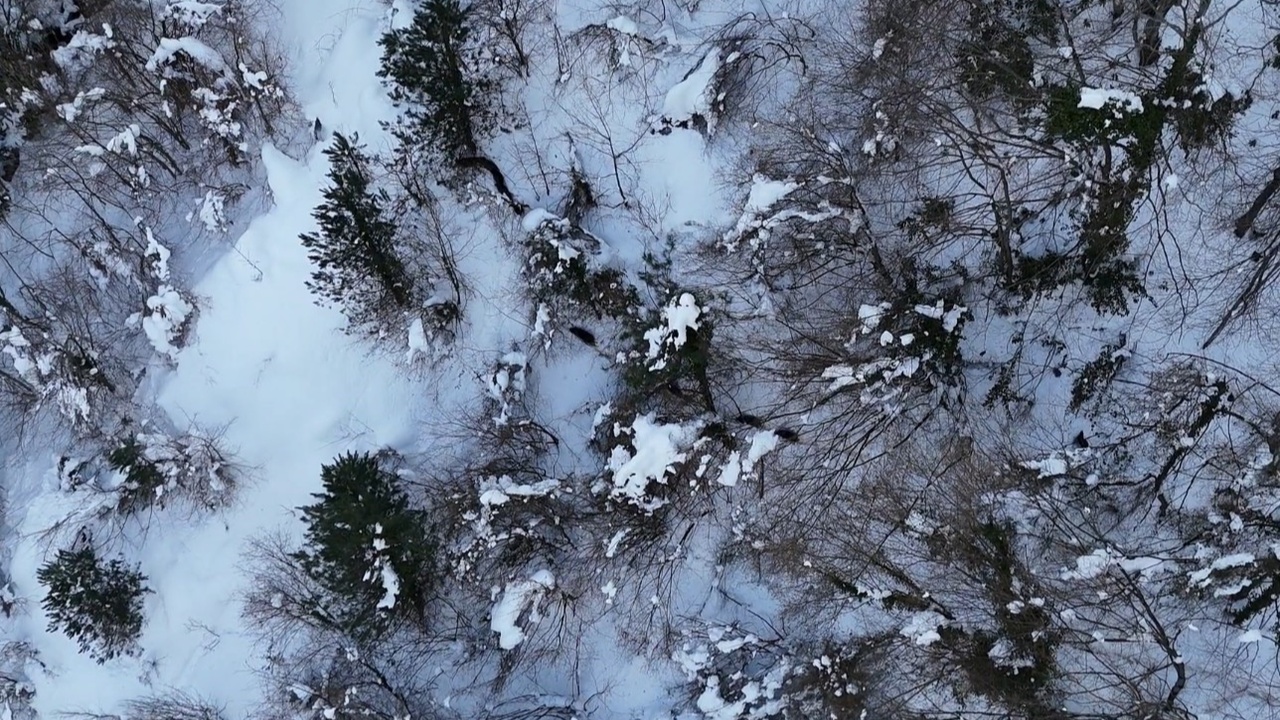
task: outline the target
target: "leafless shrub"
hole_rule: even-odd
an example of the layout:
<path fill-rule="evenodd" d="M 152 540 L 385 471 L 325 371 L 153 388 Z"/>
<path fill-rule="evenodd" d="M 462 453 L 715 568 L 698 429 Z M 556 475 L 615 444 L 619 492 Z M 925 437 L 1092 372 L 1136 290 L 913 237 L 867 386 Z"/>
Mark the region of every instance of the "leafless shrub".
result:
<path fill-rule="evenodd" d="M 225 720 L 224 710 L 199 697 L 180 690 L 172 690 L 164 693 L 127 701 L 124 706 L 126 716 L 135 720 Z"/>
<path fill-rule="evenodd" d="M 806 54 L 812 52 L 817 33 L 806 19 L 789 16 L 772 16 L 757 12 L 747 12 L 724 24 L 707 42 L 720 50 L 723 62 L 714 75 L 709 92 L 714 95 L 713 111 L 723 120 L 749 122 L 762 117 L 772 117 L 790 101 L 781 89 L 803 81 L 808 69 Z"/>

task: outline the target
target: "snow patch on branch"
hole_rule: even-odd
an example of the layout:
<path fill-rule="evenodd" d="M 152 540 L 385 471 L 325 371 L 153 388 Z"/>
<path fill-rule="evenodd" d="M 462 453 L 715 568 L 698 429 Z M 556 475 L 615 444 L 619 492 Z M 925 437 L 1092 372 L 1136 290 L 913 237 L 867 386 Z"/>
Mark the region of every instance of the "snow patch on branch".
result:
<path fill-rule="evenodd" d="M 661 312 L 662 324 L 645 332 L 644 337 L 649 343 L 647 355 L 650 362 L 650 369 L 659 370 L 666 367 L 667 361 L 662 355 L 664 348 L 669 347 L 677 350 L 687 343 L 691 331 L 700 328 L 700 319 L 705 309 L 698 306 L 695 297 L 689 293 L 685 293 L 668 304 Z"/>
<path fill-rule="evenodd" d="M 776 449 L 780 441 L 780 437 L 773 431 L 767 430 L 756 433 L 752 437 L 750 447 L 744 459 L 741 452 L 736 450 L 730 453 L 717 478 L 717 483 L 727 487 L 734 487 L 742 477 L 750 475 L 761 458 Z"/>
<path fill-rule="evenodd" d="M 194 28 L 198 28 L 206 24 L 211 17 L 223 10 L 223 6 L 218 4 L 201 2 L 194 0 L 178 0 L 169 4 L 167 14 L 188 26 Z"/>
<path fill-rule="evenodd" d="M 156 240 L 150 228 L 145 228 L 148 245 L 145 252 L 146 257 L 153 258 L 152 272 L 159 281 L 156 291 L 145 302 L 147 313 L 143 316 L 135 315 L 129 319 L 131 324 L 141 322 L 141 328 L 157 353 L 171 361 L 176 361 L 179 350 L 179 341 L 195 308 L 187 296 L 170 283 L 170 271 L 168 265 L 170 251 Z"/>
<path fill-rule="evenodd" d="M 529 579 L 507 583 L 502 595 L 491 611 L 491 630 L 499 635 L 499 647 L 504 650 L 515 649 L 526 637 L 525 630 L 518 625 L 520 618 L 527 609 L 531 609 L 529 623 L 537 623 L 541 618 L 539 605 L 546 592 L 555 588 L 556 584 L 554 575 L 549 570 L 541 570 L 534 573 Z"/>
<path fill-rule="evenodd" d="M 400 580 L 390 562 L 387 552 L 389 545 L 383 537 L 383 526 L 379 523 L 374 526 L 375 536 L 372 544 L 375 557 L 375 565 L 366 576 L 365 580 L 371 580 L 376 572 L 384 590 L 384 595 L 376 605 L 376 609 L 394 609 L 400 589 Z"/>
<path fill-rule="evenodd" d="M 203 42 L 193 37 L 188 36 L 179 38 L 163 38 L 145 65 L 147 70 L 153 71 L 170 65 L 179 54 L 184 54 L 200 65 L 214 72 L 225 75 L 229 73 L 229 69 L 221 54 Z"/>
<path fill-rule="evenodd" d="M 117 43 L 112 39 L 113 33 L 111 26 L 103 24 L 103 31 L 101 35 L 82 30 L 76 32 L 68 43 L 54 50 L 51 55 L 55 63 L 66 70 L 75 71 L 87 67 L 94 57 L 103 52 L 114 47 Z"/>
<path fill-rule="evenodd" d="M 684 449 L 695 439 L 695 429 L 684 425 L 656 423 L 651 415 L 635 417 L 630 428 L 614 427 L 615 436 L 630 434 L 630 447 L 620 446 L 613 448 L 607 464 L 613 484 L 609 494 L 616 499 L 624 499 L 648 511 L 660 508 L 664 502 L 647 494 L 650 483 L 667 484 L 669 473 L 688 458 Z"/>
<path fill-rule="evenodd" d="M 1144 108 L 1141 98 L 1132 92 L 1113 89 L 1082 87 L 1080 91 L 1081 96 L 1077 108 L 1101 109 L 1110 104 L 1128 112 L 1137 113 L 1143 112 Z"/>
<path fill-rule="evenodd" d="M 908 622 L 900 631 L 901 635 L 911 639 L 916 645 L 928 646 L 942 639 L 939 630 L 948 624 L 946 618 L 934 611 L 921 611 L 912 615 Z"/>

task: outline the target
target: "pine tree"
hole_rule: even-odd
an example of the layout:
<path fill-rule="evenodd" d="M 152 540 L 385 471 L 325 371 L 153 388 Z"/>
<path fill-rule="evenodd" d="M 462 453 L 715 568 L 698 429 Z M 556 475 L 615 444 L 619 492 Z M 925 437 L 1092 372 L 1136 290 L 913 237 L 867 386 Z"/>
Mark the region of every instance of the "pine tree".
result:
<path fill-rule="evenodd" d="M 435 545 L 428 536 L 426 513 L 410 508 L 405 494 L 397 487 L 395 475 L 381 467 L 378 458 L 369 454 L 347 453 L 322 468 L 323 493 L 316 495 L 318 503 L 301 508 L 307 525 L 305 548 L 293 555 L 310 577 L 328 594 L 312 611 L 355 638 L 374 638 L 386 629 L 395 616 L 421 617 L 433 582 L 431 573 L 435 557 Z"/>
<path fill-rule="evenodd" d="M 373 192 L 368 159 L 362 148 L 341 134 L 335 134 L 334 144 L 325 151 L 331 163 L 329 175 L 332 184 L 324 193 L 325 201 L 313 212 L 321 232 L 301 235 L 301 241 L 309 251 L 309 257 L 317 266 L 307 286 L 323 300 L 343 306 L 349 318 L 357 324 L 375 319 L 389 308 L 406 309 L 413 299 L 413 284 L 395 246 L 396 225 L 387 217 L 384 205 L 388 200 L 385 193 Z"/>
<path fill-rule="evenodd" d="M 108 466 L 125 476 L 120 488 L 120 507 L 127 512 L 139 510 L 159 500 L 166 484 L 166 478 L 156 463 L 146 456 L 145 448 L 133 438 L 128 438 L 123 441 L 106 456 Z"/>
<path fill-rule="evenodd" d="M 121 654 L 135 653 L 143 622 L 142 596 L 151 591 L 144 586 L 145 576 L 116 559 L 103 564 L 91 546 L 74 551 L 60 550 L 55 559 L 47 563 L 37 571 L 37 578 L 48 590 L 42 605 L 50 619 L 49 630 L 60 630 L 79 643 L 82 652 L 87 652 L 101 664 Z"/>
<path fill-rule="evenodd" d="M 419 145 L 423 137 L 427 138 L 428 146 L 449 162 L 476 152 L 478 127 L 488 120 L 482 104 L 489 83 L 467 70 L 468 12 L 461 7 L 459 0 L 425 0 L 419 6 L 409 27 L 388 32 L 381 40 L 383 55 L 380 76 L 391 81 L 391 97 L 399 105 L 406 105 L 407 127 L 396 132 L 401 141 L 409 146 Z"/>

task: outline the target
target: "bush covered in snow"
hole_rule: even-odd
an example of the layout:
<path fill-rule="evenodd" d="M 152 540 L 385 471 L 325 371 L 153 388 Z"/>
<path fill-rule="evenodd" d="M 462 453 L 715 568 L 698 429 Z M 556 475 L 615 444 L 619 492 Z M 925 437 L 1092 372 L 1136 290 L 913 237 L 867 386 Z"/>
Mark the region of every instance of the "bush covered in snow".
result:
<path fill-rule="evenodd" d="M 152 432 L 142 432 L 125 438 L 106 454 L 107 466 L 119 476 L 114 484 L 119 497 L 118 506 L 124 512 L 138 512 L 154 506 L 165 506 L 172 500 L 188 500 L 205 509 L 227 506 L 234 496 L 240 473 L 219 443 L 219 439 L 201 431 L 174 436 Z"/>
<path fill-rule="evenodd" d="M 528 255 L 525 270 L 532 297 L 556 317 L 593 317 L 598 320 L 608 318 L 616 320 L 634 315 L 640 304 L 639 294 L 622 272 L 614 268 L 600 267 L 601 241 L 568 221 L 537 210 L 525 218 L 526 229 L 532 226 L 525 244 Z"/>
<path fill-rule="evenodd" d="M 701 304 L 692 292 L 674 293 L 653 317 L 633 320 L 630 332 L 636 345 L 618 358 L 625 368 L 624 380 L 628 391 L 638 398 L 666 397 L 676 404 L 708 413 L 716 413 L 716 399 L 712 381 L 714 320 L 710 307 Z"/>

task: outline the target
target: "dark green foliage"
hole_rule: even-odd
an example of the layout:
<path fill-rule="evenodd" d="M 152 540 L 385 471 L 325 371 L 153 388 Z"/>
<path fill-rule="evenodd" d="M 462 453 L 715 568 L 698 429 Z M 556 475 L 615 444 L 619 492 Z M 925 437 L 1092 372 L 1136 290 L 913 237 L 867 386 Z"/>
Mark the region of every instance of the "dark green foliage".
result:
<path fill-rule="evenodd" d="M 904 360 L 912 357 L 921 361 L 920 372 L 912 374 L 910 381 L 955 387 L 963 383 L 961 342 L 965 325 L 973 315 L 963 304 L 960 284 L 966 277 L 963 269 L 933 267 L 909 258 L 900 263 L 892 285 L 887 285 L 882 290 L 888 304 L 884 309 L 876 332 L 864 336 L 863 342 L 872 344 L 876 356 Z M 918 227 L 945 228 L 950 222 L 950 206 L 938 200 L 925 200 Z M 883 331 L 891 332 L 895 339 L 886 346 L 879 339 Z M 912 337 L 908 345 L 901 341 L 907 336 Z"/>
<path fill-rule="evenodd" d="M 898 228 L 904 231 L 913 240 L 925 239 L 934 231 L 942 233 L 948 232 L 952 226 L 952 221 L 955 211 L 955 201 L 951 198 L 928 197 L 921 200 L 921 209 L 917 214 L 909 216 L 898 223 Z"/>
<path fill-rule="evenodd" d="M 144 508 L 158 499 L 166 482 L 165 475 L 154 462 L 145 457 L 144 449 L 134 438 L 128 438 L 106 456 L 109 468 L 125 474 L 125 478 L 120 488 L 120 507 L 127 512 Z"/>
<path fill-rule="evenodd" d="M 1010 523 L 986 521 L 966 532 L 942 540 L 944 556 L 966 568 L 966 572 L 988 592 L 996 630 L 967 630 L 954 627 L 944 628 L 939 632 L 974 691 L 1026 711 L 1029 717 L 1045 717 L 1044 710 L 1053 706 L 1047 694 L 1058 669 L 1055 656 L 1060 638 L 1053 626 L 1052 615 L 1037 591 L 1033 575 L 1026 571 L 1015 549 L 1017 534 Z"/>
<path fill-rule="evenodd" d="M 1083 222 L 1080 231 L 1084 247 L 1078 258 L 1078 281 L 1085 287 L 1091 303 L 1096 311 L 1124 314 L 1127 310 L 1131 297 L 1139 297 L 1145 294 L 1137 262 L 1126 256 L 1130 247 L 1128 229 L 1134 217 L 1135 203 L 1145 191 L 1145 169 L 1142 169 L 1144 180 L 1115 183 L 1099 183 L 1096 203 Z"/>
<path fill-rule="evenodd" d="M 868 696 L 877 679 L 877 665 L 883 659 L 884 649 L 891 640 L 882 635 L 860 642 L 841 645 L 830 642 L 818 652 L 814 653 L 815 661 L 797 666 L 789 683 L 794 705 L 806 712 L 797 717 L 855 718 L 872 717 L 868 704 Z"/>
<path fill-rule="evenodd" d="M 1046 95 L 1044 129 L 1050 137 L 1066 143 L 1082 154 L 1092 155 L 1105 148 L 1107 152 L 1096 168 L 1089 169 L 1090 189 L 1083 194 L 1087 210 L 1079 216 L 1080 250 L 1069 254 L 1051 253 L 1035 259 L 1022 258 L 1019 283 L 1025 296 L 1077 282 L 1083 286 L 1094 309 L 1101 313 L 1126 314 L 1132 300 L 1146 295 L 1137 261 L 1126 257 L 1130 250 L 1129 227 L 1135 217 L 1135 208 L 1150 189 L 1150 172 L 1163 150 L 1162 138 L 1167 128 L 1174 129 L 1185 152 L 1227 137 L 1237 116 L 1251 105 L 1250 95 L 1237 99 L 1229 94 L 1211 101 L 1202 74 L 1193 67 L 1194 52 L 1204 27 L 1197 23 L 1176 53 L 1166 75 L 1154 89 L 1132 88 L 1142 107 L 1123 107 L 1115 102 L 1098 109 L 1079 106 L 1081 86 L 1051 87 Z"/>
<path fill-rule="evenodd" d="M 1162 104 L 1147 94 L 1140 98 L 1142 109 L 1109 103 L 1098 109 L 1079 106 L 1081 87 L 1051 87 L 1045 100 L 1045 129 L 1048 135 L 1089 156 L 1104 147 L 1122 159 L 1118 162 L 1107 161 L 1088 171 L 1094 174 L 1082 195 L 1084 210 L 1077 214 L 1079 240 L 1071 252 L 1050 251 L 1034 255 L 1019 254 L 1008 287 L 1027 298 L 1072 284 L 1080 284 L 1094 309 L 1100 313 L 1125 314 L 1133 299 L 1146 295 L 1137 261 L 1127 256 L 1130 250 L 1129 230 L 1137 205 L 1149 188 L 1149 170 L 1160 148 L 1159 141 L 1167 116 Z"/>
<path fill-rule="evenodd" d="M 411 508 L 393 473 L 384 469 L 375 455 L 347 453 L 322 468 L 323 493 L 316 495 L 317 503 L 301 508 L 307 526 L 305 547 L 293 557 L 328 597 L 317 598 L 312 611 L 319 620 L 358 638 L 371 639 L 386 630 L 395 616 L 421 620 L 433 588 L 436 547 L 429 534 L 426 513 Z M 400 585 L 393 607 L 379 608 L 386 591 L 381 572 L 384 563 L 394 571 Z"/>
<path fill-rule="evenodd" d="M 1175 99 L 1176 109 L 1172 111 L 1174 125 L 1180 144 L 1185 152 L 1206 147 L 1216 141 L 1224 141 L 1230 134 L 1237 118 L 1252 106 L 1252 95 L 1247 89 L 1241 98 L 1227 92 L 1215 100 L 1211 98 L 1204 86 L 1200 85 L 1184 99 Z M 1202 80 L 1197 72 L 1195 78 Z"/>
<path fill-rule="evenodd" d="M 969 35 L 961 45 L 957 59 L 960 69 L 960 77 L 966 88 L 978 98 L 988 98 L 998 93 L 1020 104 L 1025 104 L 1033 94 L 1032 78 L 1035 64 L 1026 32 L 1010 24 L 1016 19 L 1005 3 L 988 4 L 978 3 L 971 6 L 968 22 Z"/>
<path fill-rule="evenodd" d="M 633 360 L 623 367 L 623 383 L 638 398 L 668 397 L 680 405 L 693 405 L 703 412 L 715 413 L 716 409 L 710 378 L 713 350 L 714 323 L 704 308 L 698 319 L 698 328 L 687 327 L 685 343 L 677 346 L 675 336 L 667 334 L 667 325 L 661 310 L 647 321 L 634 321 L 628 329 L 628 338 L 635 348 L 630 354 Z M 667 304 L 666 308 L 674 308 L 687 293 L 676 293 Z"/>
<path fill-rule="evenodd" d="M 1110 103 L 1100 108 L 1080 107 L 1082 86 L 1053 86 L 1047 90 L 1044 108 L 1045 114 L 1044 129 L 1049 136 L 1086 148 L 1115 144 L 1122 144 L 1131 148 L 1136 140 L 1141 140 L 1143 145 L 1158 138 L 1163 121 L 1158 100 L 1150 95 L 1138 92 L 1138 98 L 1142 104 L 1143 111 Z"/>
<path fill-rule="evenodd" d="M 1017 19 L 1019 28 L 1028 35 L 1050 45 L 1056 45 L 1059 40 L 1059 15 L 1062 4 L 1061 0 L 1012 0 L 1011 7 Z"/>
<path fill-rule="evenodd" d="M 134 653 L 143 622 L 142 597 L 151 590 L 144 586 L 145 576 L 116 559 L 104 564 L 90 546 L 76 551 L 60 550 L 55 558 L 37 570 L 37 580 L 48 589 L 42 606 L 50 618 L 49 631 L 60 630 L 79 643 L 82 652 L 87 652 L 101 664 L 119 655 Z"/>
<path fill-rule="evenodd" d="M 388 311 L 408 309 L 413 299 L 413 283 L 396 248 L 396 226 L 388 217 L 385 207 L 390 202 L 385 193 L 373 191 L 369 161 L 361 147 L 341 134 L 335 134 L 334 144 L 325 151 L 331 163 L 329 177 L 332 184 L 324 193 L 325 201 L 313 212 L 321 231 L 301 236 L 302 244 L 309 250 L 309 257 L 317 267 L 307 285 L 321 300 L 341 305 L 353 322 L 366 322 Z"/>
<path fill-rule="evenodd" d="M 1139 277 L 1137 263 L 1133 259 L 1107 256 L 1119 247 L 1127 247 L 1127 243 L 1096 243 L 1091 263 L 1080 256 L 1052 252 L 1037 256 L 1018 256 L 1017 273 L 1008 286 L 1026 298 L 1077 283 L 1083 286 L 1093 308 L 1100 313 L 1123 314 L 1127 311 L 1131 298 L 1145 296 L 1145 289 Z"/>
<path fill-rule="evenodd" d="M 1073 383 L 1069 407 L 1072 412 L 1078 411 L 1083 405 L 1111 382 L 1120 371 L 1128 357 L 1125 347 L 1127 339 L 1123 334 L 1118 343 L 1104 345 L 1096 358 L 1086 363 Z"/>
<path fill-rule="evenodd" d="M 589 313 L 600 319 L 609 318 L 619 319 L 633 315 L 640 303 L 638 293 L 622 273 L 614 268 L 592 268 L 584 232 L 561 220 L 551 220 L 540 225 L 526 242 L 528 253 L 526 272 L 534 298 L 552 306 L 568 304 L 574 310 Z"/>
<path fill-rule="evenodd" d="M 470 67 L 471 54 L 467 46 L 470 35 L 469 10 L 463 8 L 458 0 L 424 0 L 418 7 L 409 27 L 388 32 L 381 39 L 383 54 L 380 76 L 390 81 L 392 100 L 406 108 L 406 126 L 397 129 L 397 137 L 408 147 L 430 147 L 444 162 L 452 162 L 461 157 L 476 154 L 477 136 L 490 121 L 485 106 L 485 95 L 490 85 Z"/>

